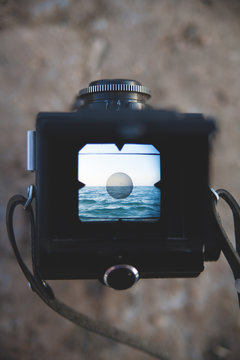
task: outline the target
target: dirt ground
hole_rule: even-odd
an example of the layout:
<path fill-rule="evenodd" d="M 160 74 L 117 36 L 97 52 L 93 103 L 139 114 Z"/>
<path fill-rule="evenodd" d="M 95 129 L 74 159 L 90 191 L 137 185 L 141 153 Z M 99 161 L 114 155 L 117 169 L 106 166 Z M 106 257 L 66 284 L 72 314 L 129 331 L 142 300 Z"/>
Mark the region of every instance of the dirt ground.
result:
<path fill-rule="evenodd" d="M 130 359 L 146 360 L 152 358 L 140 352 L 80 329 L 49 310 L 30 290 L 16 263 L 8 242 L 5 227 L 5 210 L 8 198 L 15 193 L 25 194 L 27 186 L 34 182 L 34 175 L 26 171 L 26 131 L 35 127 L 36 114 L 40 111 L 69 111 L 77 93 L 91 81 L 102 78 L 134 78 L 150 88 L 153 95 L 149 102 L 153 107 L 172 108 L 182 112 L 199 112 L 213 116 L 218 120 L 219 131 L 214 143 L 211 161 L 211 186 L 215 188 L 226 188 L 240 201 L 240 31 L 240 1 L 210 0 L 40 0 L 0 0 L 0 107 L 1 111 L 0 130 L 0 232 L 0 360 L 35 360 L 56 358 L 60 360 Z M 148 338 L 157 343 L 175 360 L 196 360 L 239 359 L 240 319 L 233 277 L 225 260 L 222 256 L 217 263 L 206 263 L 205 270 L 200 277 L 193 279 L 142 280 L 132 289 L 118 293 L 94 281 L 65 281 L 51 282 L 59 297 L 83 312 L 97 319 L 103 319 L 121 328 Z M 19 245 L 29 264 L 28 224 L 19 209 L 15 222 L 16 234 L 19 240 Z M 229 212 L 223 206 L 224 224 L 232 236 L 232 220 Z"/>

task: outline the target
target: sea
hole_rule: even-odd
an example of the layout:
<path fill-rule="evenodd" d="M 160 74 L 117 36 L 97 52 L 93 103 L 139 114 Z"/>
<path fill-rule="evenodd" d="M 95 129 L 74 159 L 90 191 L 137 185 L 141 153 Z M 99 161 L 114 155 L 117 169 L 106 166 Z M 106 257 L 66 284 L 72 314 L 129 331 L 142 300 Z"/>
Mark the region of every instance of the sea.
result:
<path fill-rule="evenodd" d="M 124 198 L 115 198 L 110 195 L 105 187 L 85 186 L 79 190 L 78 197 L 78 209 L 79 219 L 82 221 L 116 221 L 120 220 L 125 221 L 139 221 L 158 220 L 160 216 L 160 202 L 161 192 L 157 187 L 151 186 L 134 186 L 130 194 Z M 121 191 L 121 187 L 117 186 L 116 190 L 117 195 Z M 122 193 L 126 192 L 125 187 L 122 187 Z"/>

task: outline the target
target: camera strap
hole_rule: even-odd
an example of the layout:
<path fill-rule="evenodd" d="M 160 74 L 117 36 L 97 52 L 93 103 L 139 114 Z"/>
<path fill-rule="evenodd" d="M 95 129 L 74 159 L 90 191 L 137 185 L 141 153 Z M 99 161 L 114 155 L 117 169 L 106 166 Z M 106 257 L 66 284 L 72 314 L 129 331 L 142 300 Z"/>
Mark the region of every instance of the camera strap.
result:
<path fill-rule="evenodd" d="M 6 214 L 6 221 L 8 236 L 13 250 L 19 265 L 27 280 L 31 288 L 41 299 L 49 307 L 60 315 L 74 323 L 80 327 L 97 334 L 137 349 L 160 360 L 170 360 L 170 358 L 162 352 L 158 345 L 153 344 L 144 338 L 142 338 L 109 325 L 102 321 L 95 320 L 63 303 L 56 298 L 52 289 L 46 282 L 39 278 L 35 269 L 33 249 L 32 245 L 33 272 L 30 271 L 23 260 L 17 245 L 14 232 L 13 220 L 15 208 L 19 205 L 23 206 L 29 218 L 31 227 L 31 246 L 35 238 L 35 227 L 34 214 L 30 198 L 26 199 L 23 195 L 15 195 L 8 202 Z M 34 195 L 32 190 L 31 197 L 35 196 Z"/>
<path fill-rule="evenodd" d="M 15 195 L 8 202 L 6 214 L 6 220 L 7 230 L 10 242 L 18 263 L 28 282 L 32 290 L 40 297 L 43 302 L 60 315 L 74 323 L 80 327 L 92 332 L 126 345 L 130 346 L 155 357 L 162 360 L 169 360 L 168 356 L 162 353 L 158 346 L 151 343 L 147 340 L 121 330 L 109 325 L 102 321 L 98 321 L 91 318 L 86 315 L 75 310 L 60 301 L 56 298 L 52 289 L 45 281 L 40 278 L 35 270 L 35 265 L 33 249 L 33 242 L 35 238 L 35 223 L 34 214 L 31 201 L 34 196 L 33 185 L 30 189 L 30 195 L 27 200 L 23 195 Z M 239 304 L 240 306 L 240 208 L 238 204 L 231 194 L 225 190 L 221 189 L 213 192 L 216 196 L 212 199 L 213 211 L 219 235 L 219 241 L 221 241 L 221 248 L 232 270 L 236 283 L 236 289 L 238 293 Z M 30 220 L 31 232 L 31 242 L 33 265 L 33 272 L 30 271 L 23 260 L 17 245 L 15 237 L 13 224 L 14 212 L 18 205 L 22 205 Z M 233 214 L 235 235 L 236 249 L 234 248 L 223 227 L 220 216 L 217 211 L 216 207 L 219 196 L 226 201 L 231 209 Z"/>
<path fill-rule="evenodd" d="M 216 191 L 217 196 L 213 200 L 212 205 L 213 203 L 213 211 L 215 219 L 219 232 L 221 245 L 221 249 L 233 273 L 235 280 L 235 287 L 238 295 L 239 307 L 240 305 L 240 207 L 237 202 L 231 194 L 227 191 L 223 189 L 220 189 Z M 227 203 L 231 210 L 233 215 L 234 228 L 235 238 L 235 249 L 229 238 L 222 224 L 221 218 L 217 210 L 217 203 L 220 196 L 223 200 Z"/>

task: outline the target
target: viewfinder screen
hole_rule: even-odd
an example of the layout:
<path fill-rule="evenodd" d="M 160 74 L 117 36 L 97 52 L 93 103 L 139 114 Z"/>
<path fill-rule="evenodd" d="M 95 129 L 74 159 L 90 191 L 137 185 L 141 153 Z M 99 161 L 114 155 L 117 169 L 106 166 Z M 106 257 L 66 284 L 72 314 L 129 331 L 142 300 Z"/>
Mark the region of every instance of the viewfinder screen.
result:
<path fill-rule="evenodd" d="M 160 217 L 160 190 L 159 186 L 161 178 L 160 159 L 160 153 L 153 145 L 143 144 L 126 144 L 120 149 L 114 144 L 87 144 L 78 152 L 78 179 L 79 183 L 78 200 L 78 215 L 81 222 L 91 221 L 157 221 Z"/>

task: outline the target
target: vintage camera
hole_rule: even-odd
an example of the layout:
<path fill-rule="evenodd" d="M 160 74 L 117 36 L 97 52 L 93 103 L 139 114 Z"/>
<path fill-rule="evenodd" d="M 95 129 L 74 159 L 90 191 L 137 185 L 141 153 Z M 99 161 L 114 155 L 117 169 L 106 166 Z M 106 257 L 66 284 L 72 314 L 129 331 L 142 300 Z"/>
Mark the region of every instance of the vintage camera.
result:
<path fill-rule="evenodd" d="M 212 136 L 216 129 L 214 121 L 199 114 L 182 114 L 171 111 L 154 110 L 146 106 L 146 101 L 150 96 L 150 91 L 138 82 L 131 80 L 114 79 L 91 82 L 88 88 L 81 90 L 75 104 L 75 112 L 40 112 L 37 118 L 36 131 L 28 131 L 28 170 L 36 172 L 36 240 L 33 245 L 35 268 L 42 279 L 100 279 L 104 284 L 116 289 L 125 289 L 130 287 L 140 278 L 195 277 L 202 271 L 205 260 L 217 260 L 220 253 L 211 207 L 211 191 L 209 187 L 209 153 Z"/>

